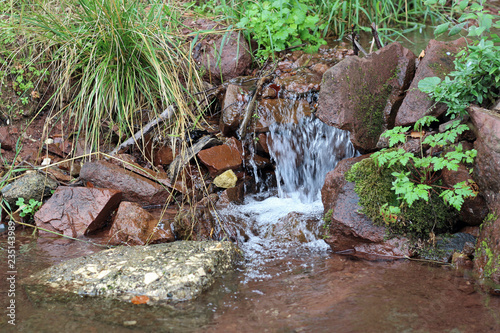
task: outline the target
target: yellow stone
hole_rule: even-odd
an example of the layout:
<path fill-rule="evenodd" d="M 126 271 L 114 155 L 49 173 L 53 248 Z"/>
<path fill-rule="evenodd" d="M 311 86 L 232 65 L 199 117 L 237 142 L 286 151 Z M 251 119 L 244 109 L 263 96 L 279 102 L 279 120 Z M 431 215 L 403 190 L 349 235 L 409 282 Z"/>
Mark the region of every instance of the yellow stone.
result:
<path fill-rule="evenodd" d="M 234 172 L 230 169 L 221 174 L 215 178 L 213 182 L 217 187 L 222 188 L 230 188 L 235 187 L 237 181 L 237 177 Z"/>

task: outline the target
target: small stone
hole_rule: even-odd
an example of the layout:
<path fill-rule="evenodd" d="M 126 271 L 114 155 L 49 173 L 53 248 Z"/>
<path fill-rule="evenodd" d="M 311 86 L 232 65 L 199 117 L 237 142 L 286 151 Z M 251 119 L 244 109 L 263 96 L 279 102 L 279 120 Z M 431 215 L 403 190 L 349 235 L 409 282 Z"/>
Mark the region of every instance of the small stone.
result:
<path fill-rule="evenodd" d="M 125 326 L 132 326 L 137 324 L 137 321 L 133 320 L 129 321 L 124 321 L 123 324 Z"/>
<path fill-rule="evenodd" d="M 236 185 L 237 180 L 238 180 L 235 174 L 232 170 L 228 170 L 223 173 L 215 178 L 213 182 L 217 187 L 226 189 L 235 187 Z"/>

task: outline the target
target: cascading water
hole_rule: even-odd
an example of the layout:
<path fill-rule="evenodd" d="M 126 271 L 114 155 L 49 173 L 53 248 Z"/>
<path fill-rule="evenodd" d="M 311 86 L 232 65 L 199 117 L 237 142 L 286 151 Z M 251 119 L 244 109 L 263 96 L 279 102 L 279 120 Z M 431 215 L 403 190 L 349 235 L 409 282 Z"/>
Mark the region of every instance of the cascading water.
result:
<path fill-rule="evenodd" d="M 341 159 L 354 156 L 356 152 L 351 143 L 347 132 L 328 126 L 314 117 L 304 117 L 296 124 L 275 124 L 270 126 L 269 141 L 270 154 L 276 165 L 275 172 L 278 185 L 278 189 L 247 196 L 243 205 L 231 205 L 219 212 L 225 220 L 232 224 L 238 233 L 238 240 L 247 260 L 247 270 L 246 275 L 248 279 L 260 279 L 269 277 L 261 268 L 263 264 L 283 257 L 290 249 L 299 247 L 324 251 L 328 249 L 327 244 L 320 238 L 323 208 L 321 201 L 320 192 L 327 172 L 331 171 Z"/>

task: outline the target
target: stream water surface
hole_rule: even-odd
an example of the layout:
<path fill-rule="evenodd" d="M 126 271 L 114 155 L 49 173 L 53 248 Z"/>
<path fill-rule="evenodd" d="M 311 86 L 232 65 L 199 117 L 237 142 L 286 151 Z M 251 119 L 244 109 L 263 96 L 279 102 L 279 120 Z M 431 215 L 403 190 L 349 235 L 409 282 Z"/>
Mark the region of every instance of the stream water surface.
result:
<path fill-rule="evenodd" d="M 235 272 L 224 277 L 202 296 L 193 301 L 165 307 L 131 304 L 74 295 L 65 296 L 37 293 L 36 289 L 25 290 L 20 280 L 42 269 L 68 259 L 96 252 L 101 249 L 87 243 L 61 239 L 33 238 L 23 232 L 17 233 L 16 327 L 9 325 L 5 314 L 0 320 L 0 331 L 10 332 L 248 332 L 500 332 L 500 298 L 481 293 L 464 273 L 458 273 L 445 266 L 436 266 L 410 261 L 367 261 L 332 253 L 322 238 L 322 208 L 319 192 L 324 176 L 341 159 L 355 154 L 346 133 L 326 126 L 311 118 L 303 120 L 299 125 L 276 126 L 270 129 L 273 141 L 271 154 L 277 165 L 276 172 L 280 187 L 247 197 L 244 205 L 232 205 L 219 212 L 225 221 L 232 224 L 238 232 L 238 242 L 245 254 L 243 261 Z M 8 285 L 6 278 L 0 280 L 0 297 L 3 313 L 6 308 Z M 6 251 L 1 251 L 0 271 L 7 272 Z M 7 246 L 5 238 L 0 237 L 0 245 L 4 250 Z"/>

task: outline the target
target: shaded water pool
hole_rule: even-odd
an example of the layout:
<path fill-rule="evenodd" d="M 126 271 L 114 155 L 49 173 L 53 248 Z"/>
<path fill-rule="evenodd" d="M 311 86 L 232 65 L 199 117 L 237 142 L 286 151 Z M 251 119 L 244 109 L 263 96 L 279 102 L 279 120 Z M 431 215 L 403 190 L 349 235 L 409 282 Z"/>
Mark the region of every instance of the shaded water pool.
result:
<path fill-rule="evenodd" d="M 35 290 L 26 291 L 19 281 L 32 273 L 65 259 L 90 253 L 99 249 L 80 242 L 56 242 L 26 237 L 19 233 L 17 239 L 18 251 L 17 262 L 18 280 L 16 290 L 16 327 L 7 324 L 5 314 L 0 321 L 0 331 L 7 332 L 124 332 L 132 331 L 153 332 L 498 332 L 500 328 L 500 298 L 480 293 L 472 282 L 447 267 L 435 266 L 409 261 L 367 261 L 325 252 L 289 249 L 283 257 L 267 263 L 261 272 L 268 274 L 267 278 L 248 279 L 246 269 L 243 265 L 236 273 L 224 277 L 199 299 L 169 307 L 154 307 L 146 305 L 135 305 L 78 296 L 59 297 L 39 296 Z M 4 276 L 0 282 L 2 313 L 6 312 L 7 284 Z M 2 272 L 6 271 L 5 251 L 2 251 L 0 266 Z M 4 249 L 6 240 L 2 237 L 0 244 Z"/>

